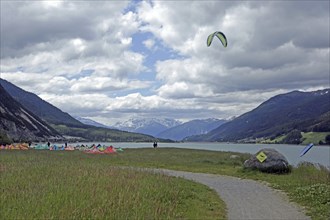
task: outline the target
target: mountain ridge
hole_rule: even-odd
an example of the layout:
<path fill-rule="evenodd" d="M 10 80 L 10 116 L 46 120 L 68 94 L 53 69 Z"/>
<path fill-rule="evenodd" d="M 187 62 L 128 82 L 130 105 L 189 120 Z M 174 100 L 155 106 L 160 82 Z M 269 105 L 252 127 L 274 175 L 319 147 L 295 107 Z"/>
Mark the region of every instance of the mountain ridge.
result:
<path fill-rule="evenodd" d="M 4 88 L 14 99 L 20 103 L 26 108 L 33 112 L 39 117 L 52 124 L 64 124 L 70 126 L 80 127 L 84 127 L 84 124 L 75 119 L 70 115 L 51 104 L 45 101 L 35 94 L 24 90 L 17 86 L 3 79 L 0 79 L 0 82 Z"/>
<path fill-rule="evenodd" d="M 155 136 L 161 132 L 167 130 L 167 129 L 178 125 L 182 123 L 177 120 L 168 118 L 131 118 L 126 121 L 122 122 L 118 122 L 111 127 L 113 127 L 122 130 L 132 132 L 136 132 L 145 134 Z"/>
<path fill-rule="evenodd" d="M 320 91 L 307 92 L 293 91 L 288 93 L 275 96 L 262 103 L 256 108 L 211 131 L 207 134 L 203 136 L 190 138 L 190 140 L 194 140 L 215 141 L 236 141 L 246 139 L 267 138 L 273 138 L 281 135 L 286 134 L 295 129 L 302 131 L 312 131 L 317 128 L 317 124 L 323 123 L 324 124 L 318 127 L 323 131 L 330 131 L 330 124 L 329 120 L 321 120 L 320 117 L 325 114 L 326 116 L 330 110 L 330 89 L 318 90 Z M 312 124 L 314 122 L 319 122 L 316 124 Z"/>
<path fill-rule="evenodd" d="M 75 119 L 86 125 L 94 126 L 97 127 L 106 128 L 113 129 L 113 127 L 109 126 L 103 124 L 98 122 L 91 119 L 86 118 L 77 116 L 74 116 Z"/>
<path fill-rule="evenodd" d="M 8 94 L 6 90 L 5 90 L 0 83 L 0 133 L 0 142 L 4 142 L 9 143 L 12 141 L 34 141 L 56 139 L 63 139 L 63 137 L 45 122 L 24 107 Z"/>
<path fill-rule="evenodd" d="M 210 119 L 198 119 L 192 120 L 176 126 L 168 129 L 156 135 L 157 137 L 171 139 L 177 141 L 183 140 L 185 138 L 189 136 L 196 135 L 205 134 L 214 129 L 218 127 L 228 121 L 212 118 L 208 118 Z"/>
<path fill-rule="evenodd" d="M 130 132 L 121 131 L 116 129 L 95 127 L 90 125 L 86 125 L 75 119 L 69 114 L 63 111 L 49 103 L 43 100 L 35 94 L 24 90 L 5 80 L 0 79 L 0 83 L 3 87 L 6 92 L 14 101 L 18 103 L 48 124 L 55 130 L 60 134 L 71 140 L 86 141 L 120 141 L 118 142 L 126 141 L 130 142 L 133 141 L 144 142 L 142 141 L 151 142 L 156 140 L 153 136 L 147 135 Z"/>

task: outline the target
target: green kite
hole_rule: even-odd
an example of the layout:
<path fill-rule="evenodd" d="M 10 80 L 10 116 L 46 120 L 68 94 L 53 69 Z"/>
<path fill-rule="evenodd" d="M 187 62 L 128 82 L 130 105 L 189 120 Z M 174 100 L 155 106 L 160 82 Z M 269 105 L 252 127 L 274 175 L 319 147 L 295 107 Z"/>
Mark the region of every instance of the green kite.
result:
<path fill-rule="evenodd" d="M 227 43 L 228 44 L 226 36 L 221 32 L 219 31 L 218 31 L 214 32 L 215 33 L 209 35 L 207 39 L 207 46 L 209 47 L 211 44 L 214 37 L 215 36 L 219 37 L 218 38 L 221 42 L 224 47 L 227 47 Z"/>

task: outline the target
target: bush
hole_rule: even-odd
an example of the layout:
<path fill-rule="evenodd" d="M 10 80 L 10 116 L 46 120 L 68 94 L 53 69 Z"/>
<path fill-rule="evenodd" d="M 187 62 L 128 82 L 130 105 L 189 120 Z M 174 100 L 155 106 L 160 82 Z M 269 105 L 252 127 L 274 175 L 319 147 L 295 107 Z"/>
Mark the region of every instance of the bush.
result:
<path fill-rule="evenodd" d="M 294 130 L 292 131 L 284 138 L 282 142 L 285 144 L 299 144 L 303 141 L 301 140 L 302 138 L 301 131 L 297 130 Z"/>
<path fill-rule="evenodd" d="M 330 145 L 330 135 L 327 135 L 325 138 L 325 144 Z"/>
<path fill-rule="evenodd" d="M 12 141 L 4 132 L 0 131 L 0 145 L 2 144 L 6 145 L 4 144 L 11 144 L 12 142 Z"/>

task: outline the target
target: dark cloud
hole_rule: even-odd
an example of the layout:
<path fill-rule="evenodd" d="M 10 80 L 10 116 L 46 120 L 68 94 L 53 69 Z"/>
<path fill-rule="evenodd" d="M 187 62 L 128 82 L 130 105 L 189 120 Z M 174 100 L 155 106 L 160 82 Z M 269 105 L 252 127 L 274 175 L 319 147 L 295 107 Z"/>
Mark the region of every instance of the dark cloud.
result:
<path fill-rule="evenodd" d="M 280 46 L 291 41 L 297 46 L 303 48 L 327 48 L 330 46 L 329 33 L 329 1 L 303 1 L 299 2 L 291 1 L 286 2 L 284 1 L 274 1 L 264 4 L 259 4 L 258 6 L 260 13 L 257 17 L 254 27 L 255 29 L 249 50 L 265 50 L 279 47 Z"/>
<path fill-rule="evenodd" d="M 1 3 L 1 57 L 16 56 L 25 55 L 21 52 L 33 52 L 33 47 L 28 51 L 23 49 L 42 43 L 55 43 L 58 41 L 69 40 L 75 38 L 79 38 L 90 41 L 100 37 L 100 33 L 96 30 L 96 26 L 102 23 L 102 21 L 108 19 L 107 16 L 112 10 L 106 2 L 89 2 L 85 1 L 72 3 L 68 1 L 58 2 L 63 4 L 57 7 L 47 8 L 44 1 L 22 2 L 12 2 L 6 1 Z M 113 4 L 114 8 L 120 8 L 122 3 L 118 2 Z M 120 10 L 116 13 L 120 14 Z"/>

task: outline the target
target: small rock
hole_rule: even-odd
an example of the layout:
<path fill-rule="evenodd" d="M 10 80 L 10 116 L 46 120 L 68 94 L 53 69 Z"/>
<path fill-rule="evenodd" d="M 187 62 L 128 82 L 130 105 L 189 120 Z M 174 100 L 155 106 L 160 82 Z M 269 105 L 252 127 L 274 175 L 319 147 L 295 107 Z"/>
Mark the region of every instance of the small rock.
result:
<path fill-rule="evenodd" d="M 231 154 L 230 159 L 236 159 L 241 158 L 237 155 L 232 155 Z"/>

